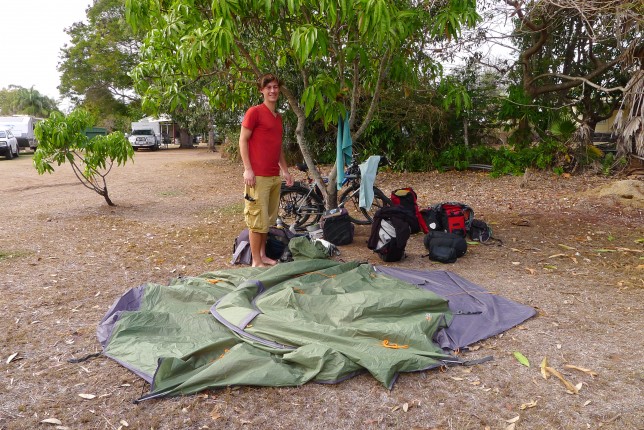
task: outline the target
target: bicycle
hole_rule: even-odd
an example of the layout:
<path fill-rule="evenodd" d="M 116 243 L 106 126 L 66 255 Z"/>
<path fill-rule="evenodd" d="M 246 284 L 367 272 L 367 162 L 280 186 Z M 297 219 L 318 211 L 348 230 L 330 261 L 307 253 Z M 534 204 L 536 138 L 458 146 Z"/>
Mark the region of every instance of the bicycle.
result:
<path fill-rule="evenodd" d="M 298 182 L 289 187 L 283 183 L 281 188 L 279 210 L 278 216 L 286 223 L 293 226 L 297 231 L 318 223 L 325 211 L 322 193 L 315 182 L 310 176 L 306 164 L 297 164 L 296 168 L 306 174 L 306 183 Z M 373 189 L 374 199 L 370 209 L 359 208 L 359 196 L 361 177 L 359 163 L 354 159 L 345 171 L 345 177 L 342 183 L 343 188 L 347 186 L 340 195 L 338 207 L 347 209 L 352 223 L 360 225 L 367 225 L 372 223 L 375 212 L 382 207 L 391 205 L 391 200 L 378 188 L 374 184 Z M 379 165 L 388 162 L 383 157 Z M 328 183 L 328 177 L 323 177 L 324 184 Z"/>

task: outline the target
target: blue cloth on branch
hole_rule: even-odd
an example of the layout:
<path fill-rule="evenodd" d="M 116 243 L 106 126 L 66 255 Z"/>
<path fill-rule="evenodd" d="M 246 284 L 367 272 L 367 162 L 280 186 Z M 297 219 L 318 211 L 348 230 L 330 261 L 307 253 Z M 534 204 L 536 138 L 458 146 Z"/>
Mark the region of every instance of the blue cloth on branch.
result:
<path fill-rule="evenodd" d="M 346 167 L 351 163 L 352 153 L 352 142 L 349 121 L 349 113 L 347 112 L 344 119 L 340 116 L 338 120 L 337 149 L 336 165 L 337 171 L 337 189 L 340 190 L 345 178 L 344 172 Z"/>

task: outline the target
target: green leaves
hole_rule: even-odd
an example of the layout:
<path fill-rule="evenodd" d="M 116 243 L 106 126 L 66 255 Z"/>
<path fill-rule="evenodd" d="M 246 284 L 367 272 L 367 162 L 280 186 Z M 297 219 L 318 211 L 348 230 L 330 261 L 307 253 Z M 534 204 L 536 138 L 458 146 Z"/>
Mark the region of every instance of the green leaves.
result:
<path fill-rule="evenodd" d="M 327 35 L 313 25 L 309 24 L 296 28 L 291 37 L 291 46 L 295 53 L 297 58 L 302 65 L 307 61 L 327 54 L 327 48 L 328 44 Z"/>
<path fill-rule="evenodd" d="M 389 34 L 389 30 L 392 23 L 392 16 L 396 14 L 397 10 L 393 3 L 383 0 L 364 0 L 360 2 L 360 7 L 358 15 L 358 26 L 361 36 L 374 40 L 379 43 L 383 43 Z"/>
<path fill-rule="evenodd" d="M 530 365 L 529 361 L 521 352 L 515 351 L 513 354 L 517 361 L 521 364 L 527 367 L 530 367 Z"/>
<path fill-rule="evenodd" d="M 436 14 L 434 23 L 431 30 L 434 37 L 444 37 L 448 39 L 456 38 L 460 36 L 462 26 L 473 27 L 481 18 L 476 11 L 476 0 L 449 0 L 445 8 L 440 8 Z"/>
<path fill-rule="evenodd" d="M 206 2 L 191 0 L 175 0 L 171 2 L 156 0 L 127 0 L 129 22 L 137 22 L 140 26 L 149 25 L 141 52 L 141 60 L 131 75 L 142 98 L 143 108 L 154 112 L 159 106 L 191 109 L 199 96 L 207 95 L 211 108 L 229 110 L 260 101 L 253 84 L 257 77 L 266 72 L 276 73 L 283 79 L 295 116 L 285 115 L 285 121 L 320 121 L 326 128 L 353 106 L 354 114 L 371 119 L 383 89 L 401 84 L 406 88 L 413 88 L 419 81 L 440 71 L 425 49 L 432 41 L 431 30 L 443 10 L 449 19 L 440 25 L 456 29 L 463 25 L 471 25 L 477 18 L 475 0 L 449 0 L 437 3 L 378 0 L 212 0 Z M 466 94 L 454 91 L 447 97 L 459 110 L 465 110 L 471 103 Z M 143 16 L 161 3 L 164 9 Z M 354 130 L 365 130 L 358 117 Z M 297 143 L 306 145 L 303 137 Z"/>
<path fill-rule="evenodd" d="M 444 108 L 447 109 L 454 107 L 457 117 L 472 107 L 470 95 L 465 87 L 457 81 L 449 79 L 445 79 L 441 84 L 441 92 L 444 93 L 443 104 Z"/>
<path fill-rule="evenodd" d="M 59 113 L 52 114 L 49 119 L 39 122 L 36 127 L 34 133 L 40 144 L 33 158 L 34 166 L 39 174 L 51 173 L 55 170 L 51 163 L 61 165 L 67 162 L 71 165 L 77 178 L 88 188 L 95 190 L 99 194 L 104 196 L 108 204 L 112 205 L 107 194 L 105 179 L 113 164 L 122 165 L 133 158 L 133 149 L 122 133 L 118 132 L 112 133 L 106 136 L 97 136 L 92 139 L 87 138 L 86 130 L 94 126 L 94 119 L 88 111 L 81 109 L 76 109 L 66 117 Z"/>

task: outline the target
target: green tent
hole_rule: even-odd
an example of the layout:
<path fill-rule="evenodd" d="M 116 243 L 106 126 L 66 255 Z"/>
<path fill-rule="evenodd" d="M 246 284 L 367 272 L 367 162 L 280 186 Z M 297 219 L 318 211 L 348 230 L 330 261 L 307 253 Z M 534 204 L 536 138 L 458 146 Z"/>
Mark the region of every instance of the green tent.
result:
<path fill-rule="evenodd" d="M 151 392 L 139 400 L 194 393 L 205 389 L 235 385 L 276 386 L 298 386 L 310 381 L 335 383 L 366 371 L 387 387 L 392 387 L 398 373 L 425 370 L 444 365 L 463 363 L 448 352 L 502 332 L 534 315 L 534 309 L 491 294 L 481 287 L 447 271 L 418 271 L 350 262 L 343 263 L 325 259 L 302 259 L 268 268 L 243 268 L 217 271 L 194 277 L 176 279 L 170 285 L 146 284 L 130 290 L 118 299 L 99 324 L 98 335 L 104 353 L 151 383 Z"/>
<path fill-rule="evenodd" d="M 139 288 L 136 309 L 109 314 L 99 328 L 99 332 L 112 322 L 110 317 L 118 316 L 105 343 L 104 353 L 152 382 L 153 390 L 146 398 L 167 395 L 187 394 L 210 388 L 233 385 L 295 386 L 311 381 L 336 382 L 366 370 L 387 387 L 393 384 L 397 373 L 428 369 L 456 360 L 431 341 L 435 332 L 449 323 L 451 316 L 446 299 L 392 277 L 376 273 L 370 265 L 322 260 L 302 260 L 265 269 L 247 268 L 214 272 L 195 278 L 179 279 L 169 286 L 149 284 Z"/>

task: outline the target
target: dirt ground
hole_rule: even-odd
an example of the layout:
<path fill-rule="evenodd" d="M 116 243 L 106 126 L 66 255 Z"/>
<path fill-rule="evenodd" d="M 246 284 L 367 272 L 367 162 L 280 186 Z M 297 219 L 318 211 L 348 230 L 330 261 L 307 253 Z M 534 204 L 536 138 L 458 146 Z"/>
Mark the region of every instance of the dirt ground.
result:
<path fill-rule="evenodd" d="M 241 167 L 204 148 L 189 150 L 172 148 L 153 152 L 136 152 L 134 162 L 113 170 L 108 177 L 109 194 L 118 207 L 108 207 L 101 197 L 81 186 L 66 165 L 51 175 L 37 176 L 28 151 L 15 160 L 0 159 L 0 284 L 1 288 L 0 351 L 0 429 L 64 428 L 77 429 L 210 429 L 229 428 L 384 429 L 644 429 L 644 330 L 644 212 L 642 198 L 628 194 L 600 196 L 596 190 L 617 180 L 588 175 L 568 177 L 532 172 L 526 177 L 491 178 L 483 172 L 405 174 L 386 172 L 379 174 L 377 184 L 386 192 L 402 186 L 413 186 L 422 205 L 458 200 L 473 207 L 477 217 L 490 223 L 503 246 L 470 245 L 467 255 L 454 264 L 444 265 L 425 259 L 421 235 L 411 237 L 407 259 L 395 265 L 408 268 L 453 271 L 493 292 L 536 308 L 539 314 L 518 327 L 477 344 L 463 356 L 471 359 L 492 355 L 495 360 L 472 367 L 460 367 L 401 375 L 391 392 L 366 374 L 334 386 L 313 384 L 290 388 L 235 387 L 197 395 L 132 404 L 150 388 L 144 381 L 116 363 L 102 356 L 74 365 L 66 360 L 101 351 L 95 335 L 97 324 L 114 301 L 128 289 L 150 281 L 166 284 L 179 275 L 194 275 L 229 267 L 233 239 L 243 227 Z M 353 245 L 341 247 L 341 258 L 381 263 L 366 246 L 369 227 L 358 227 Z M 571 395 L 556 377 L 543 378 L 538 367 L 543 358 L 580 392 Z M 530 360 L 530 367 L 522 366 L 513 354 L 518 351 Z M 78 395 L 93 394 L 88 400 Z"/>

